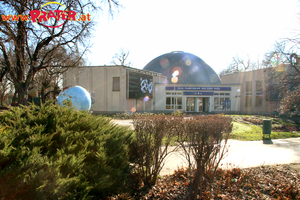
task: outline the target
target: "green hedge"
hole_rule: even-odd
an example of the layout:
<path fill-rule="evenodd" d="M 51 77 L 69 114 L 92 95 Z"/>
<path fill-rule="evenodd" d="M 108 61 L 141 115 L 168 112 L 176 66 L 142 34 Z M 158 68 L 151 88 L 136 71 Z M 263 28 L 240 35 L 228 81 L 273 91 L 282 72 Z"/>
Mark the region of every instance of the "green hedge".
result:
<path fill-rule="evenodd" d="M 132 132 L 126 128 L 111 124 L 110 120 L 100 117 L 93 116 L 86 112 L 80 111 L 76 111 L 71 108 L 62 107 L 54 104 L 50 101 L 40 107 L 33 105 L 26 107 L 15 107 L 10 110 L 0 114 L 0 199 L 100 199 L 117 191 L 120 186 L 125 182 L 126 175 L 129 171 L 129 151 L 128 144 L 130 143 Z"/>

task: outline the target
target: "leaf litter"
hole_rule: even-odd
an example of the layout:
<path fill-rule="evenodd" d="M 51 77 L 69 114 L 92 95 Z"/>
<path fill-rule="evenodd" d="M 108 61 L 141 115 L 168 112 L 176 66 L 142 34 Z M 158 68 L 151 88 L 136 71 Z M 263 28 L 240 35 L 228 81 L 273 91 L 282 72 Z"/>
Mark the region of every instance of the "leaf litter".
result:
<path fill-rule="evenodd" d="M 214 177 L 212 173 L 205 175 L 204 180 L 205 186 L 202 190 L 202 198 L 198 194 L 198 199 L 277 199 L 300 199 L 300 164 L 287 164 L 285 165 L 262 166 L 258 167 L 241 169 L 240 168 L 226 169 L 228 170 L 218 168 Z M 189 170 L 181 168 L 174 172 L 174 174 L 159 178 L 156 185 L 151 188 L 146 188 L 140 187 L 140 189 L 132 191 L 128 191 L 118 195 L 109 198 L 110 200 L 133 199 L 143 199 L 148 200 L 153 199 L 189 199 L 191 180 Z M 212 186 L 210 189 L 210 182 Z"/>

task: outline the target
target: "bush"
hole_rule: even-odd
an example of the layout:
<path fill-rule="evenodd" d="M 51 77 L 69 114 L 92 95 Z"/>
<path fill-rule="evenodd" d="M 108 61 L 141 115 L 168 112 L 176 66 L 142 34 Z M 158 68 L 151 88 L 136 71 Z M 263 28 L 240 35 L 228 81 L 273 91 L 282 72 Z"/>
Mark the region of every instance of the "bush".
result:
<path fill-rule="evenodd" d="M 17 107 L 0 114 L 0 199 L 99 199 L 117 191 L 118 188 L 124 183 L 126 175 L 129 170 L 128 144 L 131 138 L 131 131 L 124 127 L 120 127 L 110 123 L 110 120 L 100 117 L 93 116 L 88 113 L 83 111 L 79 112 L 72 109 L 55 105 L 50 101 L 40 107 L 33 105 L 26 107 Z"/>
<path fill-rule="evenodd" d="M 175 112 L 175 116 L 183 116 L 184 114 L 185 113 L 181 110 L 176 110 Z"/>
<path fill-rule="evenodd" d="M 157 177 L 163 165 L 165 157 L 171 152 L 176 150 L 180 147 L 182 152 L 185 156 L 189 164 L 190 169 L 196 168 L 195 173 L 190 176 L 192 200 L 196 198 L 200 187 L 202 189 L 204 176 L 208 174 L 208 173 L 215 174 L 220 161 L 226 153 L 226 146 L 229 135 L 232 129 L 232 118 L 221 115 L 197 116 L 192 117 L 174 116 L 173 115 L 163 116 L 155 115 L 157 116 L 136 117 L 133 122 L 135 130 L 135 136 L 131 151 L 134 158 L 132 161 L 137 165 L 135 177 L 138 178 L 140 177 L 146 187 L 151 187 L 156 183 Z M 173 141 L 176 141 L 178 145 L 172 148 L 168 148 Z"/>
<path fill-rule="evenodd" d="M 132 156 L 132 162 L 137 165 L 136 172 L 135 176 L 141 177 L 143 183 L 146 187 L 150 187 L 155 185 L 158 176 L 163 166 L 164 159 L 170 152 L 169 147 L 171 143 L 174 138 L 174 132 L 172 129 L 174 126 L 174 116 L 166 115 L 157 115 L 153 116 L 140 116 L 133 119 L 133 124 L 135 131 L 135 136 L 132 145 L 131 158 Z M 175 148 L 173 151 L 177 149 Z"/>
<path fill-rule="evenodd" d="M 229 134 L 232 130 L 232 120 L 230 117 L 226 117 L 222 115 L 211 115 L 205 116 L 196 116 L 187 118 L 183 118 L 176 123 L 175 132 L 177 132 L 178 138 L 178 142 L 182 148 L 189 165 L 190 170 L 196 167 L 195 173 L 190 178 L 191 182 L 190 191 L 190 199 L 197 199 L 198 195 L 202 196 L 202 191 L 201 189 L 204 185 L 205 178 L 204 180 L 205 175 L 210 174 L 214 175 L 219 164 L 226 152 L 226 146 L 229 136 Z M 212 187 L 213 178 L 208 181 Z"/>

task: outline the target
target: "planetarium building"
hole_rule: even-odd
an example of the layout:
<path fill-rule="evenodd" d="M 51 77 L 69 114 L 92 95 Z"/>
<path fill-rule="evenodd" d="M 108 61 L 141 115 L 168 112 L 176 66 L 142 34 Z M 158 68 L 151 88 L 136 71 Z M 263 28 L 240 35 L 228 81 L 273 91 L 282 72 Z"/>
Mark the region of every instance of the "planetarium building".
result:
<path fill-rule="evenodd" d="M 95 113 L 114 113 L 130 111 L 165 112 L 172 112 L 175 110 L 181 110 L 188 113 L 196 113 L 207 112 L 211 113 L 224 112 L 238 112 L 239 108 L 239 104 L 237 100 L 237 91 L 242 85 L 238 83 L 234 84 L 221 84 L 220 78 L 213 69 L 200 58 L 192 54 L 180 51 L 176 51 L 158 56 L 148 63 L 142 70 L 124 66 L 97 66 L 81 67 L 68 70 L 64 75 L 64 87 L 72 85 L 79 85 L 88 90 L 91 94 L 93 103 L 91 110 Z"/>

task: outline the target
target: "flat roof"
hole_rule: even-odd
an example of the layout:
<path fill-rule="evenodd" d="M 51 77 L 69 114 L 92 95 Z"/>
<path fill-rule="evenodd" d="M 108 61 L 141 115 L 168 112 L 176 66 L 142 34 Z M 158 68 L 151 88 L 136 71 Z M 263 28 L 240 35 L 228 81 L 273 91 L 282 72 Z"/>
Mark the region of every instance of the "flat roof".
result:
<path fill-rule="evenodd" d="M 78 66 L 82 68 L 87 67 L 122 67 L 126 69 L 127 70 L 133 71 L 136 72 L 150 75 L 166 77 L 167 76 L 165 76 L 160 73 L 147 70 L 134 68 L 132 67 L 121 65 L 101 65 L 97 66 Z"/>

